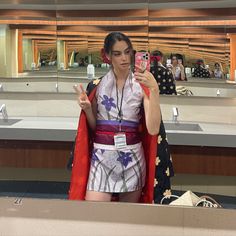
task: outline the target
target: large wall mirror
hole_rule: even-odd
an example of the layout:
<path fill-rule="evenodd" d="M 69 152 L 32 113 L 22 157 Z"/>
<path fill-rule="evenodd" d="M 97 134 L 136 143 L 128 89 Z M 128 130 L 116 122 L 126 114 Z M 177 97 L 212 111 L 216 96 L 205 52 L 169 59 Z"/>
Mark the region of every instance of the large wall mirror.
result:
<path fill-rule="evenodd" d="M 1 9 L 0 20 L 0 29 L 1 51 L 0 55 L 1 59 L 0 68 L 0 75 L 2 86 L 2 90 L 11 91 L 28 91 L 26 92 L 42 91 L 53 92 L 57 81 L 57 58 L 56 35 L 57 37 L 56 28 L 56 10 L 19 9 L 10 9 L 6 10 Z"/>
<path fill-rule="evenodd" d="M 38 92 L 73 93 L 73 84 L 78 83 L 86 84 L 93 78 L 97 78 L 106 74 L 110 67 L 101 58 L 101 50 L 103 46 L 104 37 L 111 31 L 121 31 L 127 34 L 131 39 L 135 50 L 160 50 L 164 55 L 164 65 L 174 54 L 181 57 L 187 79 L 183 81 L 176 81 L 176 85 L 184 87 L 192 91 L 193 96 L 209 96 L 214 97 L 219 96 L 218 90 L 221 97 L 236 97 L 235 73 L 236 65 L 236 1 L 232 8 L 223 8 L 215 1 L 196 1 L 198 5 L 194 4 L 190 5 L 193 1 L 183 0 L 181 4 L 176 4 L 177 0 L 171 0 L 167 2 L 163 0 L 139 0 L 120 0 L 113 4 L 107 0 L 101 1 L 94 1 L 59 0 L 55 1 L 43 0 L 37 2 L 37 6 L 41 4 L 42 9 L 36 9 L 32 3 L 25 8 L 19 4 L 8 9 L 0 4 L 0 86 L 0 92 Z M 193 188 L 206 193 L 214 193 L 218 186 L 225 197 L 229 196 L 235 207 L 235 180 L 235 176 L 214 176 L 209 174 L 206 181 L 206 175 L 195 176 L 194 180 L 183 175 L 179 177 L 178 173 L 173 179 L 179 179 L 173 184 L 174 190 L 181 191 Z M 204 61 L 204 68 L 211 72 L 209 78 L 199 75 L 193 76 L 200 61 Z M 216 62 L 223 71 L 223 75 L 220 79 L 213 75 Z M 201 99 L 188 99 L 182 99 L 189 102 L 188 107 L 193 107 L 192 101 L 202 103 Z M 166 100 L 171 99 L 168 105 L 172 106 L 178 99 L 169 96 Z M 218 166 L 213 162 L 214 154 L 209 161 L 215 164 L 213 172 Z M 185 149 L 186 156 L 192 154 L 199 155 L 193 151 L 189 153 Z M 185 114 L 196 115 L 191 110 Z M 68 104 L 68 111 L 71 110 L 71 104 Z M 232 150 L 231 156 L 235 155 L 235 150 Z M 228 123 L 233 124 L 232 120 L 228 119 Z M 73 96 L 69 95 L 69 103 Z M 195 150 L 202 149 L 198 145 Z M 222 159 L 222 164 L 227 161 Z M 184 166 L 181 159 L 180 165 Z M 194 166 L 193 162 L 188 166 Z M 51 7 L 47 7 L 48 2 Z M 223 107 L 222 102 L 219 106 Z M 224 157 L 228 155 L 224 153 Z"/>
<path fill-rule="evenodd" d="M 207 5 L 202 1 L 196 5 L 187 1 L 183 4 L 175 3 L 179 1 L 169 1 L 165 3 L 161 1 L 120 1 L 114 5 L 104 0 L 98 4 L 84 2 L 62 1 L 50 2 L 54 9 L 48 9 L 46 2 L 43 9 L 34 9 L 33 5 L 25 9 L 22 3 L 21 9 L 14 9 L 14 5 L 8 10 L 1 4 L 0 26 L 1 54 L 0 76 L 2 83 L 17 80 L 18 84 L 23 83 L 22 91 L 47 91 L 72 92 L 70 83 L 82 78 L 85 83 L 88 76 L 87 71 L 91 72 L 95 71 L 95 77 L 100 77 L 107 71 L 108 65 L 102 62 L 100 52 L 105 35 L 111 31 L 117 30 L 127 33 L 131 38 L 136 50 L 159 50 L 164 53 L 165 61 L 175 54 L 179 54 L 183 59 L 187 81 L 177 81 L 177 86 L 184 86 L 192 90 L 194 96 L 217 96 L 216 91 L 220 88 L 222 97 L 235 97 L 235 74 L 236 62 L 234 52 L 236 36 L 235 38 L 235 8 L 222 8 L 215 3 Z M 193 78 L 194 70 L 199 60 L 203 61 L 206 68 L 210 73 L 210 79 L 198 74 Z M 45 83 L 33 90 L 26 86 L 26 79 L 34 81 L 49 82 L 50 86 L 45 85 Z M 223 68 L 223 76 L 218 76 L 217 67 Z M 57 78 L 61 81 L 59 91 L 57 85 Z M 90 70 L 86 67 L 91 64 Z"/>

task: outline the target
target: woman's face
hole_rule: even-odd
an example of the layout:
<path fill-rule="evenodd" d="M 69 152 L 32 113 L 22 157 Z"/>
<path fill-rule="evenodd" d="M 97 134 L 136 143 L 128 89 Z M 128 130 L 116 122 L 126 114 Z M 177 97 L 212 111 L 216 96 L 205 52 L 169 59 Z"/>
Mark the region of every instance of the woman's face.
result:
<path fill-rule="evenodd" d="M 172 65 L 177 65 L 178 63 L 177 58 L 176 57 L 172 57 Z"/>
<path fill-rule="evenodd" d="M 132 50 L 125 41 L 117 41 L 113 46 L 110 57 L 111 61 L 112 64 L 115 70 L 124 71 L 128 70 L 130 69 L 131 59 Z"/>

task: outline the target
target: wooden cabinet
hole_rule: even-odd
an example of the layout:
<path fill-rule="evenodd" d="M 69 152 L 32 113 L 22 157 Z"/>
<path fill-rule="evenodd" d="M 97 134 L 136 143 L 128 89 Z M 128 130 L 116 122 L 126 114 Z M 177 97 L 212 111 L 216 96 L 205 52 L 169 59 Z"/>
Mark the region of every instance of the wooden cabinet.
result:
<path fill-rule="evenodd" d="M 73 143 L 71 142 L 45 141 L 11 140 L 0 140 L 0 167 L 38 168 L 66 168 L 66 166 Z M 175 173 L 188 174 L 215 175 L 236 176 L 236 148 L 211 147 L 189 146 L 170 146 L 174 167 Z"/>

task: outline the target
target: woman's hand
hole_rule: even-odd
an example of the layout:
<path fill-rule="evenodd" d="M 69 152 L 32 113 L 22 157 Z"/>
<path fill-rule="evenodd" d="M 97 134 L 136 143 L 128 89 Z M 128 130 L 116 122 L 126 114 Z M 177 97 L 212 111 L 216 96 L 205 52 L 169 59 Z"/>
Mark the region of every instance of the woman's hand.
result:
<path fill-rule="evenodd" d="M 90 109 L 91 109 L 91 102 L 90 102 L 86 93 L 82 85 L 83 84 L 79 84 L 79 87 L 78 85 L 74 85 L 73 87 L 77 95 L 77 97 L 78 103 L 82 110 L 86 111 Z"/>
<path fill-rule="evenodd" d="M 185 68 L 184 68 L 183 64 L 179 63 L 179 68 L 180 66 L 181 71 L 184 71 Z"/>
<path fill-rule="evenodd" d="M 157 90 L 159 93 L 159 88 L 157 83 L 152 73 L 146 70 L 144 72 L 140 72 L 136 71 L 134 74 L 134 76 L 137 82 L 141 83 L 142 84 L 151 90 Z"/>

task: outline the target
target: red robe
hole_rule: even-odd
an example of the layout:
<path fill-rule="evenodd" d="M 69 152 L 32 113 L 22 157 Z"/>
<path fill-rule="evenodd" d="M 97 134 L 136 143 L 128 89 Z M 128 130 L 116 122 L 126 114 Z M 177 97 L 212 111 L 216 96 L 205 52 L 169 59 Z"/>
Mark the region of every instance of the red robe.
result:
<path fill-rule="evenodd" d="M 77 136 L 75 143 L 74 157 L 73 164 L 69 194 L 69 200 L 85 200 L 85 197 L 90 166 L 90 157 L 92 145 L 91 144 L 91 140 L 89 136 L 89 130 L 87 122 L 85 112 L 81 111 L 78 127 Z M 149 135 L 146 128 L 145 117 L 143 114 L 142 125 L 142 141 L 146 162 L 146 178 L 145 185 L 143 189 L 143 193 L 141 197 L 140 202 L 145 203 L 153 203 L 155 168 L 155 162 L 157 150 L 157 135 Z M 92 101 L 95 95 L 96 91 L 96 86 L 92 91 L 89 96 L 89 100 Z M 143 89 L 149 97 L 149 90 L 142 86 Z"/>

